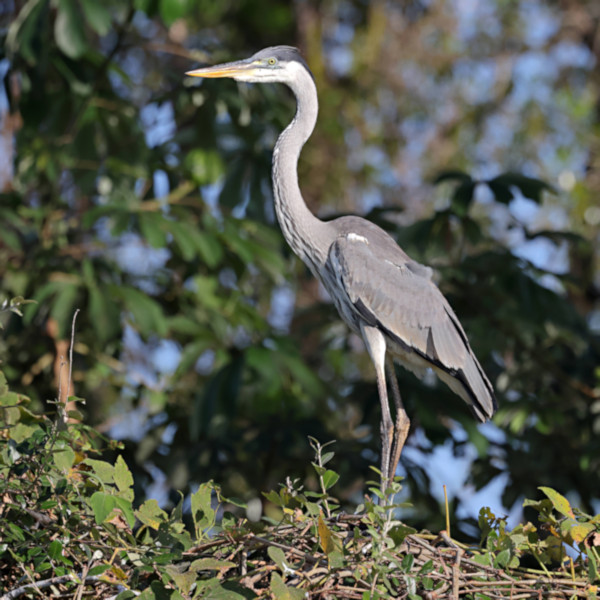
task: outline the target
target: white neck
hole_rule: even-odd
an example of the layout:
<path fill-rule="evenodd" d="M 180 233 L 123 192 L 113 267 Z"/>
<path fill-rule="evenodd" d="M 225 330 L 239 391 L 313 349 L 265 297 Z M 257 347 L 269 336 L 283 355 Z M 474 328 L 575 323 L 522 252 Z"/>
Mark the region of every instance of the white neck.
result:
<path fill-rule="evenodd" d="M 294 252 L 316 273 L 324 263 L 329 246 L 327 231 L 327 224 L 321 221 L 311 213 L 304 201 L 298 184 L 297 165 L 301 149 L 313 131 L 318 113 L 318 103 L 316 87 L 311 75 L 300 65 L 292 64 L 296 71 L 292 82 L 287 83 L 297 97 L 297 111 L 294 118 L 278 139 L 273 154 L 273 166 L 272 170 L 274 199 L 276 214 L 285 238 Z"/>

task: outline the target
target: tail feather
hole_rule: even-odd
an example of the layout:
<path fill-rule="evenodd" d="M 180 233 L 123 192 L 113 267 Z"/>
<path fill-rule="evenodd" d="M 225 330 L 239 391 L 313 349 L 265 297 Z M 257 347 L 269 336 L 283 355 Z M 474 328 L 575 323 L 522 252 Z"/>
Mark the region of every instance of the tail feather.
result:
<path fill-rule="evenodd" d="M 491 384 L 474 355 L 470 352 L 466 360 L 466 365 L 460 369 L 453 375 L 437 367 L 433 367 L 439 378 L 467 403 L 475 416 L 480 422 L 484 422 L 491 418 L 498 408 L 497 401 Z"/>

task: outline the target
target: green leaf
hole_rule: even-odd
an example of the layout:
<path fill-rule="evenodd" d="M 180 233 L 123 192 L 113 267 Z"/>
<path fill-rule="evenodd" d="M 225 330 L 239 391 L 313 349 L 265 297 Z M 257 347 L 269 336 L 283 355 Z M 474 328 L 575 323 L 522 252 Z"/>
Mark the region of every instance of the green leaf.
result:
<path fill-rule="evenodd" d="M 53 460 L 58 469 L 64 474 L 66 474 L 72 466 L 75 460 L 75 453 L 72 448 L 68 447 L 56 448 L 53 453 Z"/>
<path fill-rule="evenodd" d="M 196 538 L 201 539 L 204 535 L 205 531 L 214 525 L 215 521 L 215 512 L 212 506 L 212 497 L 213 489 L 210 484 L 205 483 L 200 485 L 197 491 L 191 495 L 191 506 L 192 518 L 194 523 Z"/>
<path fill-rule="evenodd" d="M 570 505 L 570 504 L 566 498 L 551 488 L 545 487 L 538 487 L 538 489 L 544 493 L 548 497 L 552 504 L 555 510 L 561 514 L 567 517 L 575 518 L 575 516 Z"/>
<path fill-rule="evenodd" d="M 96 0 L 80 0 L 86 20 L 89 26 L 101 36 L 107 35 L 111 29 L 111 17 L 110 12 L 107 7 L 103 3 Z"/>
<path fill-rule="evenodd" d="M 217 267 L 223 258 L 223 249 L 221 244 L 216 237 L 208 233 L 198 232 L 194 239 L 199 253 L 202 259 L 208 267 L 213 268 Z"/>
<path fill-rule="evenodd" d="M 411 571 L 414 561 L 414 555 L 410 553 L 407 553 L 402 560 L 401 565 L 401 569 L 404 573 L 408 573 Z"/>
<path fill-rule="evenodd" d="M 1 370 L 0 372 L 0 398 L 6 394 L 9 390 L 9 389 L 6 378 L 3 372 Z"/>
<path fill-rule="evenodd" d="M 129 469 L 122 456 L 119 455 L 116 461 L 114 471 L 114 481 L 120 492 L 128 492 L 125 494 L 121 494 L 121 496 L 129 500 L 133 500 L 133 477 Z"/>
<path fill-rule="evenodd" d="M 88 310 L 90 319 L 96 335 L 100 341 L 105 342 L 116 337 L 120 329 L 120 313 L 117 306 L 112 300 L 109 294 L 102 292 L 96 285 L 92 285 L 88 290 Z"/>
<path fill-rule="evenodd" d="M 435 567 L 433 561 L 429 560 L 423 564 L 419 571 L 419 575 L 425 575 L 433 571 Z"/>
<path fill-rule="evenodd" d="M 335 569 L 340 569 L 344 567 L 346 563 L 343 552 L 337 549 L 330 553 L 327 557 L 330 568 Z"/>
<path fill-rule="evenodd" d="M 407 536 L 416 533 L 416 529 L 413 528 L 401 523 L 390 530 L 388 536 L 394 541 L 395 547 L 400 546 Z"/>
<path fill-rule="evenodd" d="M 191 369 L 198 359 L 211 345 L 208 340 L 199 339 L 187 344 L 183 349 L 177 369 L 177 374 L 186 374 Z"/>
<path fill-rule="evenodd" d="M 279 600 L 302 600 L 305 598 L 305 594 L 303 590 L 287 587 L 284 581 L 278 573 L 273 573 L 270 582 L 270 589 L 274 596 Z"/>
<path fill-rule="evenodd" d="M 323 454 L 322 453 L 321 461 L 322 465 L 324 465 L 328 463 L 335 455 L 335 453 L 333 452 L 328 452 Z"/>
<path fill-rule="evenodd" d="M 194 238 L 194 233 L 187 224 L 171 221 L 167 221 L 167 228 L 173 236 L 173 240 L 179 249 L 184 260 L 189 262 L 195 258 L 197 250 L 196 244 Z"/>
<path fill-rule="evenodd" d="M 89 576 L 98 576 L 103 574 L 107 571 L 112 568 L 113 565 L 109 564 L 101 564 L 103 565 L 98 565 L 91 568 L 88 573 Z"/>
<path fill-rule="evenodd" d="M 215 150 L 195 149 L 188 152 L 183 164 L 190 172 L 191 177 L 195 184 L 201 186 L 213 183 L 224 173 L 224 166 L 220 154 Z"/>
<path fill-rule="evenodd" d="M 149 499 L 144 502 L 136 512 L 136 516 L 142 523 L 155 530 L 159 529 L 161 523 L 166 522 L 168 519 L 167 513 L 161 509 L 155 499 Z"/>
<path fill-rule="evenodd" d="M 138 217 L 141 232 L 146 241 L 154 248 L 164 248 L 167 244 L 167 237 L 164 217 L 162 215 L 152 212 L 141 212 Z"/>
<path fill-rule="evenodd" d="M 339 474 L 331 470 L 326 470 L 323 476 L 323 482 L 326 489 L 330 489 L 339 479 Z"/>
<path fill-rule="evenodd" d="M 55 22 L 54 33 L 57 44 L 64 54 L 73 59 L 79 58 L 85 53 L 88 48 L 84 29 L 82 26 L 82 20 L 76 0 L 58 0 L 58 13 Z"/>
<path fill-rule="evenodd" d="M 504 183 L 500 181 L 491 180 L 486 183 L 494 195 L 496 201 L 504 204 L 508 204 L 514 197 L 514 195 L 509 186 Z"/>
<path fill-rule="evenodd" d="M 183 17 L 187 12 L 189 8 L 188 0 L 160 0 L 160 14 L 165 24 L 169 26 L 176 20 Z"/>
<path fill-rule="evenodd" d="M 600 581 L 600 577 L 598 569 L 598 564 L 593 552 L 588 552 L 588 578 L 590 583 L 594 583 Z"/>
<path fill-rule="evenodd" d="M 325 467 L 323 467 L 314 462 L 311 463 L 317 474 L 320 477 L 324 475 L 326 471 Z"/>
<path fill-rule="evenodd" d="M 272 561 L 275 563 L 284 574 L 292 570 L 286 560 L 285 555 L 282 549 L 272 546 L 267 547 L 267 552 Z"/>
<path fill-rule="evenodd" d="M 126 498 L 122 497 L 116 496 L 115 501 L 116 508 L 120 509 L 126 521 L 130 528 L 134 527 L 136 520 L 134 511 L 132 505 L 132 501 Z"/>
<path fill-rule="evenodd" d="M 189 592 L 196 579 L 196 573 L 190 570 L 182 572 L 181 567 L 174 565 L 168 565 L 164 568 L 166 572 L 173 581 L 180 592 L 187 595 Z"/>
<path fill-rule="evenodd" d="M 15 523 L 9 522 L 6 524 L 12 535 L 10 537 L 17 540 L 21 542 L 25 541 L 25 536 L 23 530 L 18 526 Z"/>
<path fill-rule="evenodd" d="M 194 596 L 213 600 L 245 600 L 257 597 L 254 593 L 237 583 L 230 581 L 224 582 L 222 585 L 217 578 L 213 578 L 207 581 L 198 580 L 198 590 L 202 592 L 200 596 Z"/>
<path fill-rule="evenodd" d="M 283 496 L 273 490 L 262 493 L 266 500 L 282 508 L 287 506 L 286 498 L 282 497 Z"/>
<path fill-rule="evenodd" d="M 160 305 L 154 300 L 142 292 L 132 287 L 111 285 L 109 289 L 112 295 L 123 300 L 126 308 L 132 313 L 135 323 L 143 334 L 148 335 L 154 334 L 160 336 L 165 336 L 167 332 L 167 324 L 165 316 Z"/>
<path fill-rule="evenodd" d="M 469 180 L 460 184 L 453 193 L 451 205 L 454 213 L 461 217 L 466 216 L 474 198 L 475 182 Z"/>
<path fill-rule="evenodd" d="M 44 18 L 47 13 L 47 2 L 42 0 L 33 0 L 24 4 L 8 28 L 8 32 L 6 36 L 6 48 L 9 54 L 16 55 L 17 53 L 25 59 L 29 65 L 34 65 L 38 56 L 37 46 L 39 42 L 40 31 Z"/>
<path fill-rule="evenodd" d="M 234 562 L 226 560 L 221 560 L 214 558 L 207 557 L 209 558 L 201 558 L 193 561 L 190 566 L 189 570 L 196 572 L 210 570 L 215 570 L 224 571 L 237 566 Z"/>
<path fill-rule="evenodd" d="M 461 183 L 467 183 L 473 181 L 470 175 L 462 171 L 458 170 L 448 170 L 442 172 L 436 176 L 433 182 L 436 185 L 443 182 L 448 181 L 457 181 Z"/>
<path fill-rule="evenodd" d="M 108 485 L 114 483 L 114 467 L 109 462 L 88 458 L 87 458 L 82 462 L 92 468 L 93 472 L 104 485 Z"/>
<path fill-rule="evenodd" d="M 59 338 L 63 339 L 68 337 L 69 332 L 75 308 L 75 304 L 79 293 L 79 286 L 76 284 L 67 283 L 62 285 L 60 290 L 54 299 L 51 311 L 51 316 L 57 321 L 59 328 Z"/>
<path fill-rule="evenodd" d="M 48 549 L 48 555 L 50 559 L 54 560 L 58 560 L 62 559 L 62 553 L 63 547 L 59 540 L 54 540 L 49 544 Z"/>
<path fill-rule="evenodd" d="M 95 492 L 91 497 L 89 501 L 91 507 L 94 513 L 95 520 L 97 524 L 102 524 L 108 517 L 116 506 L 115 497 L 103 492 Z"/>
<path fill-rule="evenodd" d="M 496 195 L 495 189 L 517 187 L 525 197 L 539 203 L 541 202 L 543 190 L 555 193 L 554 188 L 544 181 L 534 178 L 528 177 L 519 173 L 508 172 L 486 182 L 494 192 L 498 201 L 504 201 Z M 509 192 L 512 200 L 513 194 L 509 190 Z M 506 192 L 504 192 L 504 198 L 506 198 Z"/>
<path fill-rule="evenodd" d="M 494 566 L 498 568 L 505 568 L 508 566 L 511 559 L 511 554 L 509 550 L 505 549 L 497 554 L 494 562 Z"/>
<path fill-rule="evenodd" d="M 583 542 L 588 535 L 593 531 L 595 531 L 596 528 L 594 524 L 589 522 L 584 523 L 577 523 L 576 525 L 572 526 L 569 532 L 571 536 L 575 542 L 579 543 Z"/>

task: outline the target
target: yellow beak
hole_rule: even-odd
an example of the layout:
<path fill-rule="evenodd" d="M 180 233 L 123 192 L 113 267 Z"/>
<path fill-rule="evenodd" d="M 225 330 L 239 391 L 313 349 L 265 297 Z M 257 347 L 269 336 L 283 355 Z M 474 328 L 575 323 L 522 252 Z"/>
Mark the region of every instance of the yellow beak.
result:
<path fill-rule="evenodd" d="M 186 75 L 195 77 L 212 78 L 230 78 L 253 70 L 255 66 L 252 62 L 240 61 L 236 61 L 198 69 L 186 72 Z"/>

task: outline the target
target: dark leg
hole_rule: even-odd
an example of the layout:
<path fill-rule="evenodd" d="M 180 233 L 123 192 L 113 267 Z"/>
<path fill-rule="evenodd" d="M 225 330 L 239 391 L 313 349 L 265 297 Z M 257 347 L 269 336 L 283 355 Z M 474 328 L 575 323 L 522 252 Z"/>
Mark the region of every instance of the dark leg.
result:
<path fill-rule="evenodd" d="M 393 361 L 389 358 L 386 363 L 388 375 L 396 410 L 394 438 L 393 448 L 391 452 L 389 470 L 389 474 L 390 482 L 394 478 L 401 453 L 409 432 L 410 426 L 410 421 L 402 402 L 394 366 Z"/>

